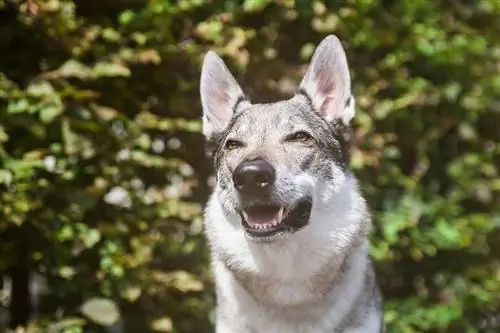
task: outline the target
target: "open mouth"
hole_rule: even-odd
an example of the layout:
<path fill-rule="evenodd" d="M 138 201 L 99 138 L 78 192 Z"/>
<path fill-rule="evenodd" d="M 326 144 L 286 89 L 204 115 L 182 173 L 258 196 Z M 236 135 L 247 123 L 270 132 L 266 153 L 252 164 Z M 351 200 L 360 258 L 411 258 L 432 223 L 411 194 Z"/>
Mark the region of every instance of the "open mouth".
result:
<path fill-rule="evenodd" d="M 295 232 L 307 224 L 309 219 L 312 206 L 312 201 L 307 199 L 300 202 L 289 210 L 284 206 L 268 204 L 264 205 L 255 205 L 244 209 L 241 214 L 243 227 L 244 227 L 248 235 L 257 238 L 262 238 L 274 236 L 281 233 L 288 232 Z"/>

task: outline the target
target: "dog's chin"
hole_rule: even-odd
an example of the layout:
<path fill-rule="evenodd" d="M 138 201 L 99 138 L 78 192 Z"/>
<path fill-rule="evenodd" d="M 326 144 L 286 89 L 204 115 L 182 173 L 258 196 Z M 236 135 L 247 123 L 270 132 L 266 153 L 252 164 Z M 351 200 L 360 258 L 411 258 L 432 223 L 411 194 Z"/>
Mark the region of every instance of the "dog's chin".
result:
<path fill-rule="evenodd" d="M 307 198 L 298 202 L 292 206 L 284 206 L 276 204 L 259 204 L 253 205 L 242 210 L 240 214 L 243 228 L 248 239 L 255 242 L 272 242 L 284 239 L 289 235 L 299 230 L 308 224 L 312 207 L 312 200 Z"/>

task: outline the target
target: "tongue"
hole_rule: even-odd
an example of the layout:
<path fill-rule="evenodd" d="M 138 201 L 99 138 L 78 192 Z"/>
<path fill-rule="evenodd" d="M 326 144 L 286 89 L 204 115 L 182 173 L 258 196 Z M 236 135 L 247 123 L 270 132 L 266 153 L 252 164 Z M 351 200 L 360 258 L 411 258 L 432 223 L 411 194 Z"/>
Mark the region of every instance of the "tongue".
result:
<path fill-rule="evenodd" d="M 243 214 L 247 224 L 252 225 L 269 225 L 278 224 L 280 221 L 280 213 L 282 209 L 275 207 L 263 207 L 259 208 L 254 208 L 244 211 Z"/>

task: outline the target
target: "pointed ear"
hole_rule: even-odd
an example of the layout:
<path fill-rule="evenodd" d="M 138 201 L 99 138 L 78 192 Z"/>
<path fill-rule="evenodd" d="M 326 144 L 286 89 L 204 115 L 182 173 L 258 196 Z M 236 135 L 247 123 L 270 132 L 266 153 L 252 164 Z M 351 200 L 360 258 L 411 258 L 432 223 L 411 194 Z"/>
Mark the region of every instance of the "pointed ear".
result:
<path fill-rule="evenodd" d="M 330 35 L 322 40 L 315 51 L 308 69 L 300 84 L 299 91 L 306 94 L 312 103 L 314 108 L 321 116 L 330 121 L 336 119 L 340 119 L 347 125 L 354 115 L 354 101 L 351 95 L 351 80 L 345 52 L 338 38 L 334 35 Z"/>
<path fill-rule="evenodd" d="M 205 56 L 203 63 L 201 72 L 200 87 L 201 100 L 203 111 L 203 134 L 208 138 L 225 130 L 229 123 L 238 104 L 245 99 L 241 88 L 220 57 L 214 51 L 209 51 Z"/>

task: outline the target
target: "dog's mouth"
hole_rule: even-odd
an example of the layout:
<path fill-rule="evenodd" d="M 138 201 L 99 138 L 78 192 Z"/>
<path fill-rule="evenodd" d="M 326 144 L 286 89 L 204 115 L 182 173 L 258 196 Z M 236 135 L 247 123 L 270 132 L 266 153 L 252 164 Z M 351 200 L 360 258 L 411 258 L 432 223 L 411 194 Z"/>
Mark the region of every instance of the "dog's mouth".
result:
<path fill-rule="evenodd" d="M 310 199 L 305 199 L 294 206 L 290 208 L 284 206 L 269 204 L 255 205 L 244 209 L 241 214 L 243 226 L 249 236 L 256 238 L 268 238 L 286 232 L 294 232 L 305 226 L 308 222 L 311 213 L 312 203 Z"/>

